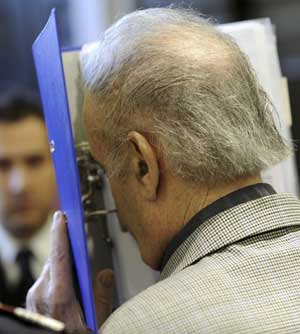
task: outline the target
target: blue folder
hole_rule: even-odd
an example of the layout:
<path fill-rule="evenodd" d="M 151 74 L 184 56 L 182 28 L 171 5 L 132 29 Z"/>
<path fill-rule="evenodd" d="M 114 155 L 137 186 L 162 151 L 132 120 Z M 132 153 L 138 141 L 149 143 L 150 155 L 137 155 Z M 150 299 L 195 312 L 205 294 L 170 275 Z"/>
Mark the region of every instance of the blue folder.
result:
<path fill-rule="evenodd" d="M 36 40 L 33 46 L 33 54 L 38 80 L 50 145 L 55 168 L 57 185 L 58 186 L 61 208 L 66 213 L 68 221 L 68 230 L 77 276 L 87 326 L 97 333 L 97 327 L 91 277 L 84 224 L 83 205 L 82 207 L 79 175 L 76 161 L 76 157 L 69 110 L 61 53 L 57 29 L 55 11 L 53 9 L 46 25 Z"/>

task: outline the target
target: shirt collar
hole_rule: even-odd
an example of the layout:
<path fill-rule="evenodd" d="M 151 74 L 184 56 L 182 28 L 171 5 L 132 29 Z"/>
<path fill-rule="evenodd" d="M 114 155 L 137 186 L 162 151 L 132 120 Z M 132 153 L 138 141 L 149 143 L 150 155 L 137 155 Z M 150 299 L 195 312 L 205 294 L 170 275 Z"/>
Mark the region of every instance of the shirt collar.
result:
<path fill-rule="evenodd" d="M 16 256 L 19 251 L 22 247 L 26 247 L 31 250 L 34 255 L 34 258 L 39 262 L 43 264 L 48 255 L 50 244 L 50 236 L 51 220 L 49 216 L 46 222 L 34 236 L 25 242 L 19 241 L 11 236 L 3 227 L 0 223 L 0 259 L 5 262 L 15 262 Z"/>
<path fill-rule="evenodd" d="M 12 237 L 4 228 L 1 223 L 0 226 L 0 241 L 1 239 L 0 246 L 0 257 L 2 261 L 7 262 L 14 262 L 17 254 L 19 250 L 19 246 L 17 240 Z"/>
<path fill-rule="evenodd" d="M 52 215 L 53 214 L 49 215 L 47 221 L 38 232 L 34 235 L 30 241 L 29 240 L 28 246 L 31 250 L 40 268 L 44 265 L 45 261 L 49 255 L 50 243 L 50 237 L 52 221 Z"/>

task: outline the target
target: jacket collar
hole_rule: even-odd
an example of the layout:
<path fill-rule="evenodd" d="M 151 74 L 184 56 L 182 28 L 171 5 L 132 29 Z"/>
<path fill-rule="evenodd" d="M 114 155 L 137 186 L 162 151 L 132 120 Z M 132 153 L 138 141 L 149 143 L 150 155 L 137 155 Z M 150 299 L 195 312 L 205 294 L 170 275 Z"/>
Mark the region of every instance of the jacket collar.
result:
<path fill-rule="evenodd" d="M 275 194 L 265 196 L 236 205 L 211 217 L 200 224 L 179 246 L 172 254 L 162 270 L 160 279 L 164 279 L 177 272 L 200 260 L 204 257 L 222 248 L 239 241 L 262 233 L 285 227 L 300 225 L 300 201 L 292 194 Z"/>

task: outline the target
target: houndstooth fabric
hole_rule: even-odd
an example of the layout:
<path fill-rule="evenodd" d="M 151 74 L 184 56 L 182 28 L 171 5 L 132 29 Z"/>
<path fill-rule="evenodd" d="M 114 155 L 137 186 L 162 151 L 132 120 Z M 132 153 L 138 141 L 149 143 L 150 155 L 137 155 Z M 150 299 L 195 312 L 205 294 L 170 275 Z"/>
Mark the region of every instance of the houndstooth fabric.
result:
<path fill-rule="evenodd" d="M 247 334 L 262 333 L 300 333 L 300 201 L 291 194 L 275 194 L 241 204 L 218 214 L 200 225 L 180 246 L 170 258 L 161 274 L 161 281 L 141 293 L 117 309 L 109 318 L 101 329 L 101 334 L 138 333 L 156 334 L 203 333 L 207 334 L 220 333 L 243 333 Z"/>

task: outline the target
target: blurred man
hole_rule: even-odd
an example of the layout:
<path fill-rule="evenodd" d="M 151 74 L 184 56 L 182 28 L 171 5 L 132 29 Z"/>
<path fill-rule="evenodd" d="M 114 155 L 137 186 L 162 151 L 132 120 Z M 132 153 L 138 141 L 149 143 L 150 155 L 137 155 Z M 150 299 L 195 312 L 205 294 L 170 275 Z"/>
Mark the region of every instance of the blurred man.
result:
<path fill-rule="evenodd" d="M 118 211 L 120 221 L 136 239 L 144 262 L 153 268 L 161 270 L 161 280 L 127 302 L 110 315 L 101 328 L 101 334 L 232 333 L 298 333 L 300 328 L 300 201 L 292 194 L 277 194 L 270 185 L 261 182 L 260 172 L 285 158 L 289 152 L 289 148 L 277 130 L 272 115 L 272 106 L 256 77 L 246 57 L 230 37 L 220 32 L 205 19 L 190 12 L 170 9 L 152 9 L 127 15 L 107 30 L 99 45 L 86 51 L 82 58 L 82 69 L 86 90 L 84 112 L 85 125 L 93 155 L 103 166 L 108 176 Z M 41 276 L 28 295 L 28 307 L 51 315 L 66 322 L 68 329 L 85 333 L 80 307 L 73 293 L 66 229 L 62 215 L 58 213 L 55 217 L 51 257 Z M 96 301 L 99 319 L 103 320 L 109 315 L 111 280 L 111 273 L 99 273 L 99 285 L 96 290 Z"/>
<path fill-rule="evenodd" d="M 0 301 L 18 306 L 24 303 L 27 291 L 39 274 L 48 255 L 49 247 L 49 230 L 50 226 L 49 215 L 53 210 L 56 198 L 55 178 L 49 148 L 42 110 L 35 98 L 27 93 L 11 92 L 0 98 Z"/>

